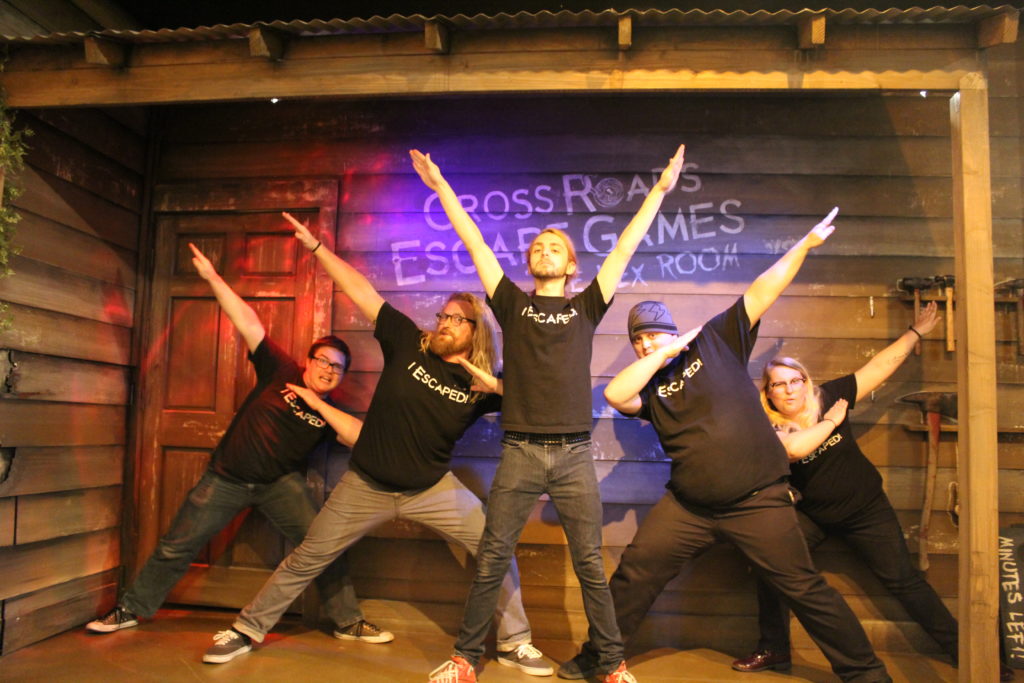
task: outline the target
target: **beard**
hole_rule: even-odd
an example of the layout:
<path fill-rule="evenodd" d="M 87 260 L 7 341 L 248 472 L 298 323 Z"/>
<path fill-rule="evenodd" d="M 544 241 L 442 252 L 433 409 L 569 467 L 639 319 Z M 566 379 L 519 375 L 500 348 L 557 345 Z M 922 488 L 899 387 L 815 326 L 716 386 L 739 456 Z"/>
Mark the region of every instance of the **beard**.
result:
<path fill-rule="evenodd" d="M 567 265 L 559 271 L 554 264 L 548 263 L 538 263 L 540 264 L 530 266 L 530 275 L 536 279 L 545 280 L 553 280 L 565 278 L 567 274 Z"/>
<path fill-rule="evenodd" d="M 472 338 L 468 339 L 460 343 L 455 337 L 448 333 L 434 332 L 429 333 L 429 341 L 428 346 L 431 352 L 438 356 L 443 357 L 468 351 L 472 345 Z"/>

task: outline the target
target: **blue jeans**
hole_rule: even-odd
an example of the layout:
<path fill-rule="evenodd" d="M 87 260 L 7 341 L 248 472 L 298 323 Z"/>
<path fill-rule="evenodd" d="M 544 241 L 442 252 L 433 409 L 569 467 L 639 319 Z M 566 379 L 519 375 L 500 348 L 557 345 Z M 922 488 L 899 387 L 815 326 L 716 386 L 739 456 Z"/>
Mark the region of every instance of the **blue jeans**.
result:
<path fill-rule="evenodd" d="M 121 599 L 120 605 L 140 616 L 149 617 L 156 612 L 173 586 L 179 581 L 208 540 L 226 526 L 238 513 L 248 507 L 254 507 L 262 514 L 292 543 L 300 544 L 316 514 L 316 508 L 302 475 L 296 472 L 284 476 L 269 484 L 253 484 L 233 482 L 208 469 L 186 498 L 167 532 L 160 541 L 138 576 Z M 345 627 L 363 619 L 343 556 L 321 575 L 317 585 L 325 611 L 338 627 Z"/>
<path fill-rule="evenodd" d="M 623 658 L 623 647 L 604 570 L 601 549 L 603 512 L 589 441 L 565 445 L 544 445 L 510 439 L 507 435 L 502 441 L 503 455 L 495 476 L 487 503 L 486 523 L 477 559 L 477 570 L 454 651 L 476 665 L 484 652 L 483 645 L 495 607 L 502 579 L 514 556 L 515 546 L 540 494 L 549 493 L 565 532 L 574 569 L 582 590 L 584 608 L 589 624 L 588 634 L 603 668 L 613 670 Z"/>

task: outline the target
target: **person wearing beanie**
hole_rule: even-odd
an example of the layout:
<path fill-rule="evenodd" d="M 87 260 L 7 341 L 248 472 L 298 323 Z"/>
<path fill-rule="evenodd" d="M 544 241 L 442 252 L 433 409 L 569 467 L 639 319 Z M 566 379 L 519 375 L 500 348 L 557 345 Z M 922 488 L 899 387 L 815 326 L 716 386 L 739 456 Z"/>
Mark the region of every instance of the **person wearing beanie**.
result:
<path fill-rule="evenodd" d="M 746 367 L 757 336 L 759 320 L 796 275 L 809 250 L 822 244 L 835 229 L 831 222 L 839 209 L 835 209 L 765 272 L 760 275 L 733 305 L 701 326 L 680 335 L 670 313 L 662 303 L 646 301 L 636 305 L 629 315 L 630 340 L 638 359 L 611 379 L 604 393 L 610 405 L 625 415 L 650 420 L 672 465 L 667 490 L 641 524 L 609 583 L 622 637 L 627 643 L 662 590 L 687 564 L 719 539 L 731 541 L 786 600 L 843 681 L 891 681 L 883 663 L 877 658 L 860 623 L 840 595 L 816 571 L 796 518 L 794 490 L 788 485 L 789 465 L 786 451 L 768 421 Z M 590 643 L 558 672 L 563 678 L 582 678 L 593 667 L 594 651 Z"/>

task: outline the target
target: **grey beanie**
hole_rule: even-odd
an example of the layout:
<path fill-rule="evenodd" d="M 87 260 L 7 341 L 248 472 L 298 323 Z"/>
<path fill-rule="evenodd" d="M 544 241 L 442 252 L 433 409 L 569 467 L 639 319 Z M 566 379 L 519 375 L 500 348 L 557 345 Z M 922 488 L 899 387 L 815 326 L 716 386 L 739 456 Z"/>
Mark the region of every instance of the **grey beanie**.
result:
<path fill-rule="evenodd" d="M 630 340 L 634 339 L 637 334 L 647 331 L 654 331 L 678 334 L 678 329 L 669 311 L 663 303 L 656 301 L 643 301 L 633 306 L 629 313 L 628 320 L 628 331 Z"/>

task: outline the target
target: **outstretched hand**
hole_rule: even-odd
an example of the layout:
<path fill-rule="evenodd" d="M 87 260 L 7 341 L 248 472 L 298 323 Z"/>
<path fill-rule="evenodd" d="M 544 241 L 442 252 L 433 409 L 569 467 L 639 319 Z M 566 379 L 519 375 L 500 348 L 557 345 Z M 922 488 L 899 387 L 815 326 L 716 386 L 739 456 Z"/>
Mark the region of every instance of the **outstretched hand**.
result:
<path fill-rule="evenodd" d="M 444 179 L 438 166 L 432 160 L 429 153 L 425 154 L 415 149 L 409 151 L 413 166 L 416 171 L 425 185 L 432 190 L 437 191 L 444 181 Z"/>
<path fill-rule="evenodd" d="M 679 177 L 684 162 L 685 150 L 685 145 L 681 144 L 662 172 L 656 187 L 667 193 L 674 189 Z"/>
<path fill-rule="evenodd" d="M 502 381 L 492 374 L 480 368 L 468 360 L 464 357 L 458 357 L 458 362 L 472 375 L 474 380 L 471 386 L 471 391 L 490 393 L 502 393 Z"/>
<path fill-rule="evenodd" d="M 288 212 L 282 212 L 282 216 L 295 228 L 294 237 L 299 240 L 306 249 L 312 250 L 321 242 L 312 235 L 307 226 L 296 219 Z"/>
<path fill-rule="evenodd" d="M 835 427 L 837 427 L 842 423 L 846 416 L 848 408 L 848 400 L 840 398 L 823 414 L 822 421 L 828 419 L 834 423 Z"/>
<path fill-rule="evenodd" d="M 203 279 L 209 281 L 211 278 L 218 277 L 217 271 L 209 260 L 191 241 L 188 245 L 193 253 L 192 262 L 198 273 Z"/>
<path fill-rule="evenodd" d="M 832 223 L 839 210 L 839 207 L 834 207 L 824 219 L 812 228 L 805 238 L 808 247 L 812 248 L 822 245 L 835 229 L 835 227 Z"/>
<path fill-rule="evenodd" d="M 941 319 L 938 313 L 937 303 L 932 301 L 922 308 L 921 308 L 913 324 L 913 328 L 922 336 L 926 335 L 931 332 Z"/>

